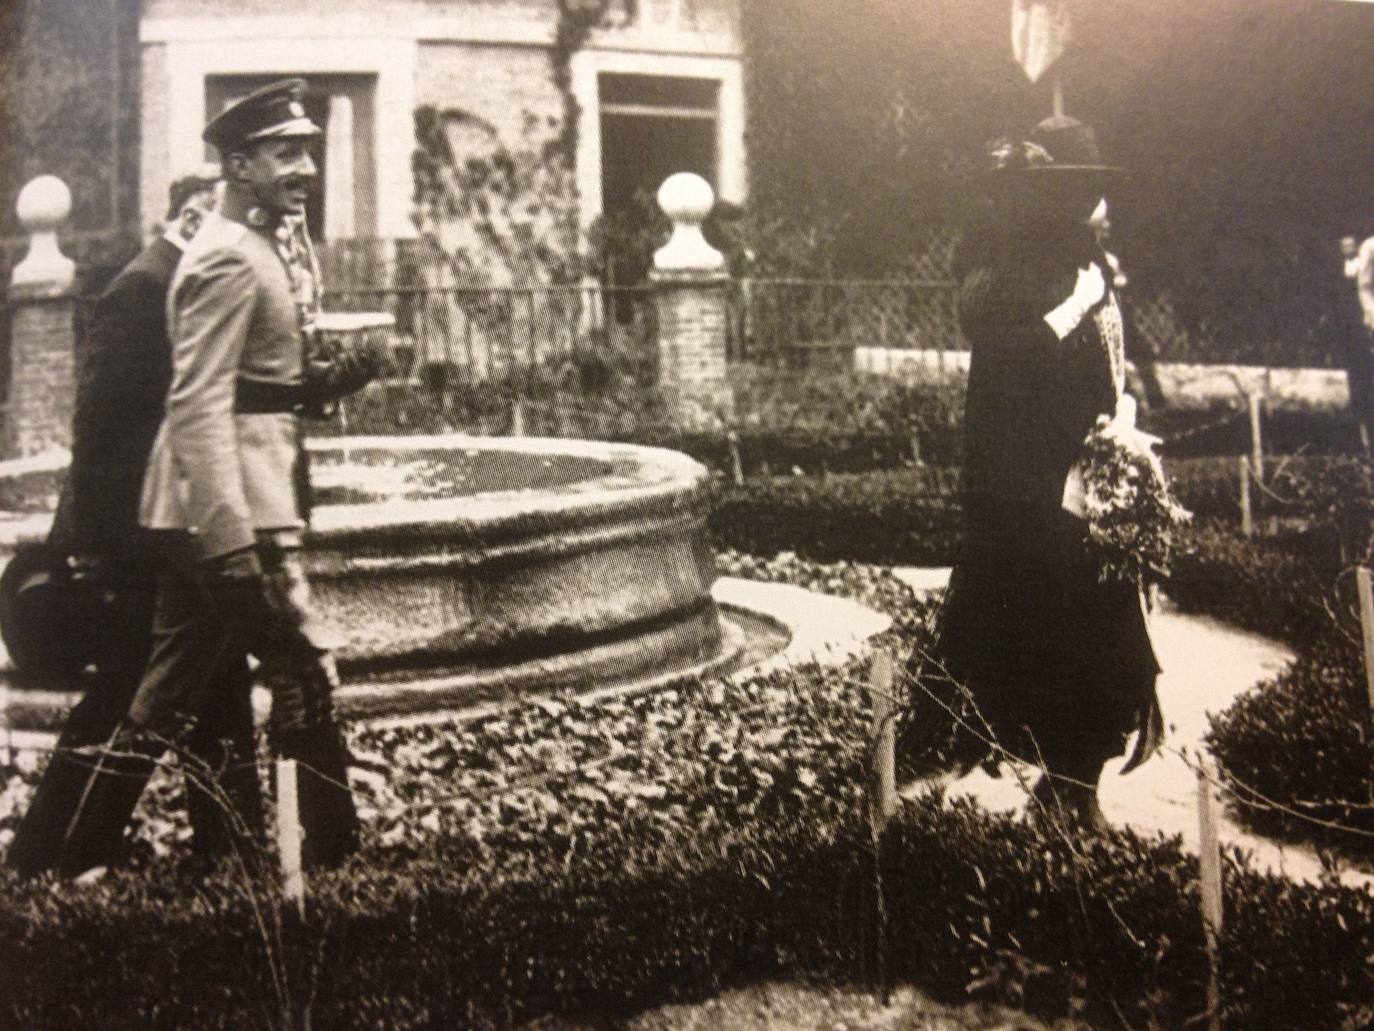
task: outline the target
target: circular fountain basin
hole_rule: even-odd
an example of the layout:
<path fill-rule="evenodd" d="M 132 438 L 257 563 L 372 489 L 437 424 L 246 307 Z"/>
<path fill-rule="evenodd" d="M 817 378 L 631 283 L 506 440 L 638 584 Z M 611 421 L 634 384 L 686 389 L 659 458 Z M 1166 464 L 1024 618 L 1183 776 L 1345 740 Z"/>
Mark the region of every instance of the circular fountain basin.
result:
<path fill-rule="evenodd" d="M 573 440 L 503 439 L 446 436 L 347 438 L 311 443 L 316 506 L 304 555 L 317 608 L 336 636 L 333 644 L 343 678 L 335 700 L 344 716 L 409 720 L 551 690 L 611 691 L 644 689 L 698 675 L 762 672 L 804 662 L 841 663 L 887 625 L 887 618 L 850 602 L 781 585 L 717 579 L 707 533 L 708 475 L 703 467 L 680 453 L 638 446 Z M 82 684 L 41 684 L 14 671 L 0 650 L 0 725 L 12 739 L 45 739 L 62 721 Z M 0 564 L 15 542 L 44 537 L 52 513 L 12 514 L 0 519 Z"/>
<path fill-rule="evenodd" d="M 538 689 L 590 687 L 674 671 L 686 674 L 719 668 L 739 646 L 736 634 L 724 633 L 711 590 L 715 572 L 706 523 L 708 474 L 700 464 L 676 452 L 639 446 L 574 440 L 504 439 L 447 436 L 351 438 L 311 443 L 311 464 L 318 497 L 305 559 L 315 603 L 337 634 L 335 652 L 344 682 L 337 699 L 346 714 L 375 715 L 465 704 Z"/>

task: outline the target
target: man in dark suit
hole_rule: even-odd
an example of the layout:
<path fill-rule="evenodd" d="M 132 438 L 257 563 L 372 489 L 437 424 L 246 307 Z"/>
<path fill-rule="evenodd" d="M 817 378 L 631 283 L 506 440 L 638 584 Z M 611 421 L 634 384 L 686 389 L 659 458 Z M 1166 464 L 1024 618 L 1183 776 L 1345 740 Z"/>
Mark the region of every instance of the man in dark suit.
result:
<path fill-rule="evenodd" d="M 88 856 L 106 857 L 118 853 L 124 826 L 102 826 L 83 836 L 90 856 L 67 847 L 67 839 L 88 792 L 90 769 L 105 761 L 120 775 L 128 760 L 98 755 L 128 710 L 150 652 L 158 539 L 138 527 L 138 507 L 144 470 L 163 414 L 172 371 L 165 298 L 181 255 L 214 205 L 216 170 L 208 169 L 172 183 L 165 231 L 120 271 L 94 304 L 77 385 L 71 464 L 48 541 L 49 553 L 69 560 L 85 598 L 93 606 L 87 628 L 93 660 L 86 691 L 69 715 L 57 748 L 8 853 L 9 863 L 27 875 L 50 869 L 78 872 L 93 864 Z M 224 771 L 215 786 L 202 787 L 232 795 L 242 818 L 254 827 L 261 824 L 261 800 L 254 770 L 252 711 L 245 705 L 226 720 L 213 739 L 203 734 L 189 749 L 212 771 Z M 227 850 L 230 834 L 218 805 L 193 778 L 187 799 L 197 853 L 212 857 Z M 113 779 L 136 799 L 142 782 L 138 777 L 124 776 Z M 222 672 L 228 680 L 249 683 L 245 665 Z M 58 630 L 37 624 L 25 632 L 41 634 Z"/>

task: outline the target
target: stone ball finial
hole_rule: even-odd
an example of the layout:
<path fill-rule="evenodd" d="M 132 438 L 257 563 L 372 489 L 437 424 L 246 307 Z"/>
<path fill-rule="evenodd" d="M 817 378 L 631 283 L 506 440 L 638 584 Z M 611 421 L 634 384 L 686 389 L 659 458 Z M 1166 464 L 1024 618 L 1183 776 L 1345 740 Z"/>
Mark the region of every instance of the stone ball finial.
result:
<path fill-rule="evenodd" d="M 658 205 L 673 222 L 702 222 L 710 213 L 715 201 L 714 193 L 708 182 L 699 175 L 689 172 L 679 172 L 671 175 L 664 180 L 657 193 Z"/>
<path fill-rule="evenodd" d="M 42 175 L 30 181 L 22 188 L 16 202 L 16 213 L 31 239 L 26 257 L 12 271 L 11 284 L 42 295 L 56 295 L 67 291 L 74 282 L 74 263 L 59 250 L 56 231 L 65 223 L 71 212 L 72 200 L 70 189 L 61 179 L 52 175 Z"/>
<path fill-rule="evenodd" d="M 673 224 L 672 236 L 666 244 L 654 254 L 655 269 L 662 272 L 719 272 L 724 266 L 724 256 L 707 242 L 702 234 L 702 224 L 710 213 L 715 203 L 714 191 L 706 180 L 695 173 L 681 172 L 668 176 L 657 191 L 657 202 Z"/>
<path fill-rule="evenodd" d="M 61 179 L 53 175 L 42 175 L 31 180 L 21 190 L 16 201 L 16 212 L 21 223 L 29 234 L 55 230 L 65 223 L 71 212 L 72 200 L 70 189 Z"/>

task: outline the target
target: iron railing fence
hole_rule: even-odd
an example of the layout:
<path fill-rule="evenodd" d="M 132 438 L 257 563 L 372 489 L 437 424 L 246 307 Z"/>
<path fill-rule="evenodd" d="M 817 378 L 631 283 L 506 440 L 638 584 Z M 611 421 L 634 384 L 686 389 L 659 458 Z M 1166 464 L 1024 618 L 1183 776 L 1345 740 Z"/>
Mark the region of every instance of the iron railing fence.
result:
<path fill-rule="evenodd" d="M 383 335 L 389 365 L 380 383 L 345 407 L 340 429 L 346 432 L 405 432 L 465 429 L 480 432 L 521 432 L 558 435 L 611 433 L 639 407 L 653 382 L 656 332 L 655 306 L 648 288 L 606 288 L 595 286 L 358 288 L 326 290 L 325 307 L 332 312 L 387 312 L 395 325 Z"/>

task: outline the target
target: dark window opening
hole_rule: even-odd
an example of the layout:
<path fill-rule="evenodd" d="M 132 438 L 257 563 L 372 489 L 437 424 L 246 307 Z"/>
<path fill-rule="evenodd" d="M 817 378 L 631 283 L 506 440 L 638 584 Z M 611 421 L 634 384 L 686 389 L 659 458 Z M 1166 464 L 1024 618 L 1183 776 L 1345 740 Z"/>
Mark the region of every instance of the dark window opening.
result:
<path fill-rule="evenodd" d="M 663 219 L 654 199 L 659 187 L 669 175 L 683 171 L 699 174 L 715 188 L 717 184 L 718 142 L 717 135 L 718 83 L 712 80 L 604 73 L 600 78 L 602 161 L 602 204 L 605 247 L 603 279 L 609 286 L 633 286 L 644 282 L 651 268 L 653 252 L 662 242 Z"/>

